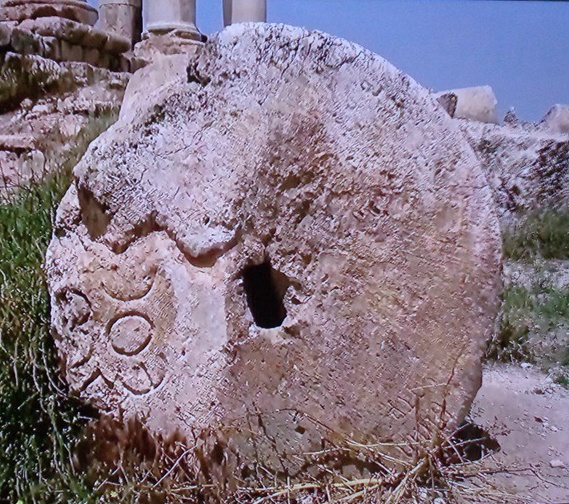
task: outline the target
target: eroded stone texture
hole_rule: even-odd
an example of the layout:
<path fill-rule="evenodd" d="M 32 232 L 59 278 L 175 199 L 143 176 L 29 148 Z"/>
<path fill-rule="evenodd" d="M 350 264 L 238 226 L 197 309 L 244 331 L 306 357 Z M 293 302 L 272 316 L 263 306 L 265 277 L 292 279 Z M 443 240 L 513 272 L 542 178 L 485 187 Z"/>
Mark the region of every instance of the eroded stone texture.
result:
<path fill-rule="evenodd" d="M 461 422 L 480 385 L 480 360 L 494 327 L 500 287 L 500 238 L 491 195 L 478 161 L 460 131 L 429 92 L 381 58 L 350 42 L 288 26 L 244 24 L 228 28 L 205 45 L 184 81 L 174 81 L 148 108 L 96 139 L 75 171 L 76 181 L 62 203 L 47 258 L 47 271 L 53 306 L 52 317 L 68 381 L 81 396 L 114 415 L 139 416 L 154 431 L 179 429 L 187 434 L 204 429 L 216 430 L 240 455 L 241 462 L 255 460 L 272 469 L 293 474 L 303 466 L 303 454 L 323 450 L 330 442 L 425 441 L 435 438 L 439 428 L 449 433 Z M 413 455 L 411 446 L 384 447 L 407 460 Z"/>
<path fill-rule="evenodd" d="M 39 180 L 47 175 L 73 166 L 85 151 L 89 143 L 116 120 L 128 80 L 129 74 L 112 73 L 106 70 L 79 63 L 59 63 L 33 55 L 25 56 L 9 53 L 0 57 L 0 199 L 35 180 Z"/>
<path fill-rule="evenodd" d="M 459 120 L 458 123 L 483 164 L 489 184 L 492 188 L 503 227 L 515 224 L 529 214 L 546 210 L 569 208 L 569 135 L 552 132 L 546 124 L 535 125 L 519 121 L 501 126 Z"/>
<path fill-rule="evenodd" d="M 543 119 L 542 124 L 555 133 L 569 134 L 569 105 L 556 104 L 555 106 L 550 109 Z"/>
<path fill-rule="evenodd" d="M 455 95 L 456 99 L 451 116 L 456 118 L 467 119 L 478 122 L 498 124 L 497 107 L 497 99 L 490 85 L 474 87 L 455 89 L 448 91 L 443 91 L 436 94 L 436 97 L 448 102 L 450 95 Z"/>
<path fill-rule="evenodd" d="M 132 45 L 140 41 L 142 29 L 142 0 L 99 0 L 99 11 L 100 15 L 99 24 L 103 30 L 117 34 L 128 39 Z"/>

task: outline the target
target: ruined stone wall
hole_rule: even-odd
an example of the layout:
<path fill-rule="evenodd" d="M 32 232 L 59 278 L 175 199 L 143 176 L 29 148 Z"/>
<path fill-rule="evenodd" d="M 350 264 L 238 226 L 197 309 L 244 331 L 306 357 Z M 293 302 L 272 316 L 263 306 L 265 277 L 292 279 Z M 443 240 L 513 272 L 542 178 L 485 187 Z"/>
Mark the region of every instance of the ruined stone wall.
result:
<path fill-rule="evenodd" d="M 141 66 L 142 62 L 126 53 L 131 50 L 131 41 L 124 37 L 103 31 L 88 25 L 59 17 L 42 17 L 34 19 L 26 19 L 20 22 L 16 21 L 0 21 L 0 55 L 10 52 L 25 55 L 35 55 L 58 62 L 84 62 L 96 67 L 108 69 L 112 71 L 132 72 Z"/>

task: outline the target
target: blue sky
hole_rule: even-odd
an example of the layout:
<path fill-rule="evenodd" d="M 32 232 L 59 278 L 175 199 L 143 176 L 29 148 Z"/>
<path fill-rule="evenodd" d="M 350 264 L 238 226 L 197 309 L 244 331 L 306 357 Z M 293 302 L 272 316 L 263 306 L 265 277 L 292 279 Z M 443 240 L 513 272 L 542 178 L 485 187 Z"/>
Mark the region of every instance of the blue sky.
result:
<path fill-rule="evenodd" d="M 553 104 L 558 103 L 569 104 L 569 3 L 553 1 L 439 0 L 268 0 L 268 21 L 286 23 L 324 31 L 356 42 L 383 56 L 427 87 L 438 90 L 486 84 L 490 84 L 496 93 L 502 114 L 511 106 L 515 107 L 520 117 L 527 120 L 539 120 Z M 222 28 L 222 0 L 198 0 L 198 28 L 208 35 Z"/>

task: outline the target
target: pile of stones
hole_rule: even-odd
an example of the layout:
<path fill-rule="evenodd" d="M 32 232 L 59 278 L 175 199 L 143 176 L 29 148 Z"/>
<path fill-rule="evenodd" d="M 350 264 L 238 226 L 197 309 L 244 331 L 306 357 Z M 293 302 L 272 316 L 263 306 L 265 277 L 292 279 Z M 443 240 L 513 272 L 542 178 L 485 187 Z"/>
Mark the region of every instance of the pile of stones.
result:
<path fill-rule="evenodd" d="M 25 55 L 35 55 L 59 62 L 84 62 L 94 66 L 114 71 L 131 72 L 140 67 L 142 62 L 128 54 L 131 49 L 132 41 L 126 37 L 94 27 L 98 17 L 97 11 L 82 0 L 46 0 L 41 2 L 17 0 L 2 0 L 0 4 L 0 54 L 10 52 Z"/>

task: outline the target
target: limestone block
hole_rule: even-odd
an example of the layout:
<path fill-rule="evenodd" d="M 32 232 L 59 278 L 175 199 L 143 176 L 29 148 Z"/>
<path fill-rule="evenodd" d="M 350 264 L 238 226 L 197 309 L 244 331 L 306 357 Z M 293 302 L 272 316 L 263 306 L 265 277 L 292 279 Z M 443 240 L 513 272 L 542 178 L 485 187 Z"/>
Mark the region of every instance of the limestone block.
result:
<path fill-rule="evenodd" d="M 99 24 L 104 30 L 121 36 L 130 40 L 132 45 L 140 41 L 142 29 L 142 4 L 141 0 L 101 0 L 99 4 L 99 14 L 100 12 Z"/>
<path fill-rule="evenodd" d="M 10 134 L 6 135 L 1 133 L 0 138 L 0 151 L 12 151 L 20 153 L 33 150 L 35 146 L 35 138 L 31 135 L 22 134 L 14 135 Z"/>
<path fill-rule="evenodd" d="M 2 48 L 10 45 L 11 37 L 13 29 L 14 28 L 6 23 L 0 23 L 0 48 Z"/>
<path fill-rule="evenodd" d="M 148 61 L 152 61 L 165 55 L 185 54 L 190 55 L 195 55 L 200 49 L 202 45 L 202 39 L 198 40 L 191 34 L 184 31 L 173 30 L 164 34 L 146 33 L 144 39 L 134 47 L 134 53 L 136 57 Z"/>
<path fill-rule="evenodd" d="M 434 96 L 439 97 L 453 93 L 456 97 L 456 107 L 454 117 L 487 123 L 498 124 L 497 105 L 497 100 L 495 94 L 490 86 L 481 86 L 477 87 L 473 87 L 449 90 L 438 93 Z"/>
<path fill-rule="evenodd" d="M 46 159 L 44 155 L 41 151 L 35 150 L 23 157 L 22 164 L 20 171 L 20 175 L 25 181 L 38 180 L 44 175 Z"/>
<path fill-rule="evenodd" d="M 55 17 L 44 17 L 36 19 L 29 19 L 22 22 L 19 27 L 26 30 L 42 36 L 55 37 L 61 40 L 64 40 L 74 45 L 80 45 L 86 47 L 99 48 L 103 47 L 107 43 L 108 35 L 104 32 L 87 25 L 66 19 Z"/>
<path fill-rule="evenodd" d="M 83 54 L 84 60 L 85 62 L 94 66 L 101 66 L 101 54 L 98 49 L 93 48 L 89 48 L 91 49 L 85 49 Z"/>
<path fill-rule="evenodd" d="M 129 51 L 131 48 L 131 44 L 130 40 L 122 36 L 117 35 L 113 34 L 108 34 L 107 40 L 104 46 L 104 50 L 109 53 L 114 54 L 120 54 Z"/>
<path fill-rule="evenodd" d="M 57 38 L 53 37 L 42 37 L 44 48 L 44 57 L 57 61 L 61 61 L 61 42 Z"/>
<path fill-rule="evenodd" d="M 380 57 L 350 42 L 284 25 L 239 24 L 222 31 L 204 46 L 182 80 L 174 79 L 137 115 L 120 121 L 94 142 L 74 172 L 76 179 L 59 208 L 54 236 L 47 254 L 46 267 L 58 347 L 70 387 L 107 413 L 142 418 L 150 430 L 162 433 L 178 429 L 189 436 L 208 429 L 219 433 L 240 451 L 240 460 L 295 474 L 308 452 L 321 451 L 328 443 L 391 441 L 389 450 L 406 461 L 414 458 L 412 444 L 452 432 L 462 421 L 481 383 L 481 358 L 494 329 L 499 304 L 501 243 L 492 197 L 477 159 L 458 127 L 428 91 Z"/>
<path fill-rule="evenodd" d="M 101 52 L 99 56 L 99 64 L 98 66 L 102 68 L 110 68 L 111 66 L 111 58 L 109 54 L 107 53 Z"/>
<path fill-rule="evenodd" d="M 523 216 L 536 211 L 566 209 L 569 205 L 569 136 L 559 133 L 555 133 L 542 126 L 517 123 L 501 126 L 470 121 L 460 121 L 460 125 L 467 139 L 483 163 L 489 183 L 493 190 L 499 213 L 504 228 L 516 223 Z"/>
<path fill-rule="evenodd" d="M 80 46 L 72 44 L 66 41 L 61 41 L 61 61 L 73 61 L 77 62 L 84 61 L 83 48 Z"/>
<path fill-rule="evenodd" d="M 569 105 L 565 105 L 557 104 L 549 110 L 542 120 L 543 125 L 550 130 L 556 133 L 569 134 Z"/>
<path fill-rule="evenodd" d="M 24 55 L 38 54 L 43 56 L 43 46 L 41 38 L 31 32 L 16 27 L 12 32 L 11 37 L 11 45 L 13 50 L 18 53 Z"/>
<path fill-rule="evenodd" d="M 162 55 L 153 59 L 152 63 L 135 73 L 129 81 L 121 108 L 120 113 L 120 119 L 125 122 L 129 122 L 134 120 L 157 99 L 156 93 L 162 92 L 162 88 L 166 85 L 176 81 L 182 81 L 187 78 L 188 57 L 185 55 Z"/>
<path fill-rule="evenodd" d="M 121 70 L 121 59 L 120 55 L 110 54 L 108 54 L 108 62 L 109 60 L 108 66 L 109 70 L 113 71 L 114 72 L 120 72 Z"/>
<path fill-rule="evenodd" d="M 232 24 L 246 22 L 266 22 L 267 18 L 267 4 L 266 0 L 224 0 L 223 3 L 224 21 L 224 25 L 228 26 Z"/>
<path fill-rule="evenodd" d="M 20 21 L 42 17 L 60 17 L 68 19 L 93 26 L 96 23 L 98 16 L 97 10 L 89 5 L 83 0 L 0 0 L 0 19 Z"/>
<path fill-rule="evenodd" d="M 454 118 L 456 113 L 457 103 L 458 100 L 457 95 L 451 92 L 452 93 L 440 94 L 437 95 L 437 100 L 444 110 L 448 113 L 450 117 Z"/>
<path fill-rule="evenodd" d="M 11 108 L 29 97 L 36 97 L 48 90 L 60 92 L 65 92 L 75 87 L 74 76 L 68 69 L 64 68 L 53 61 L 34 55 L 26 56 L 8 52 L 0 61 L 0 108 Z"/>

